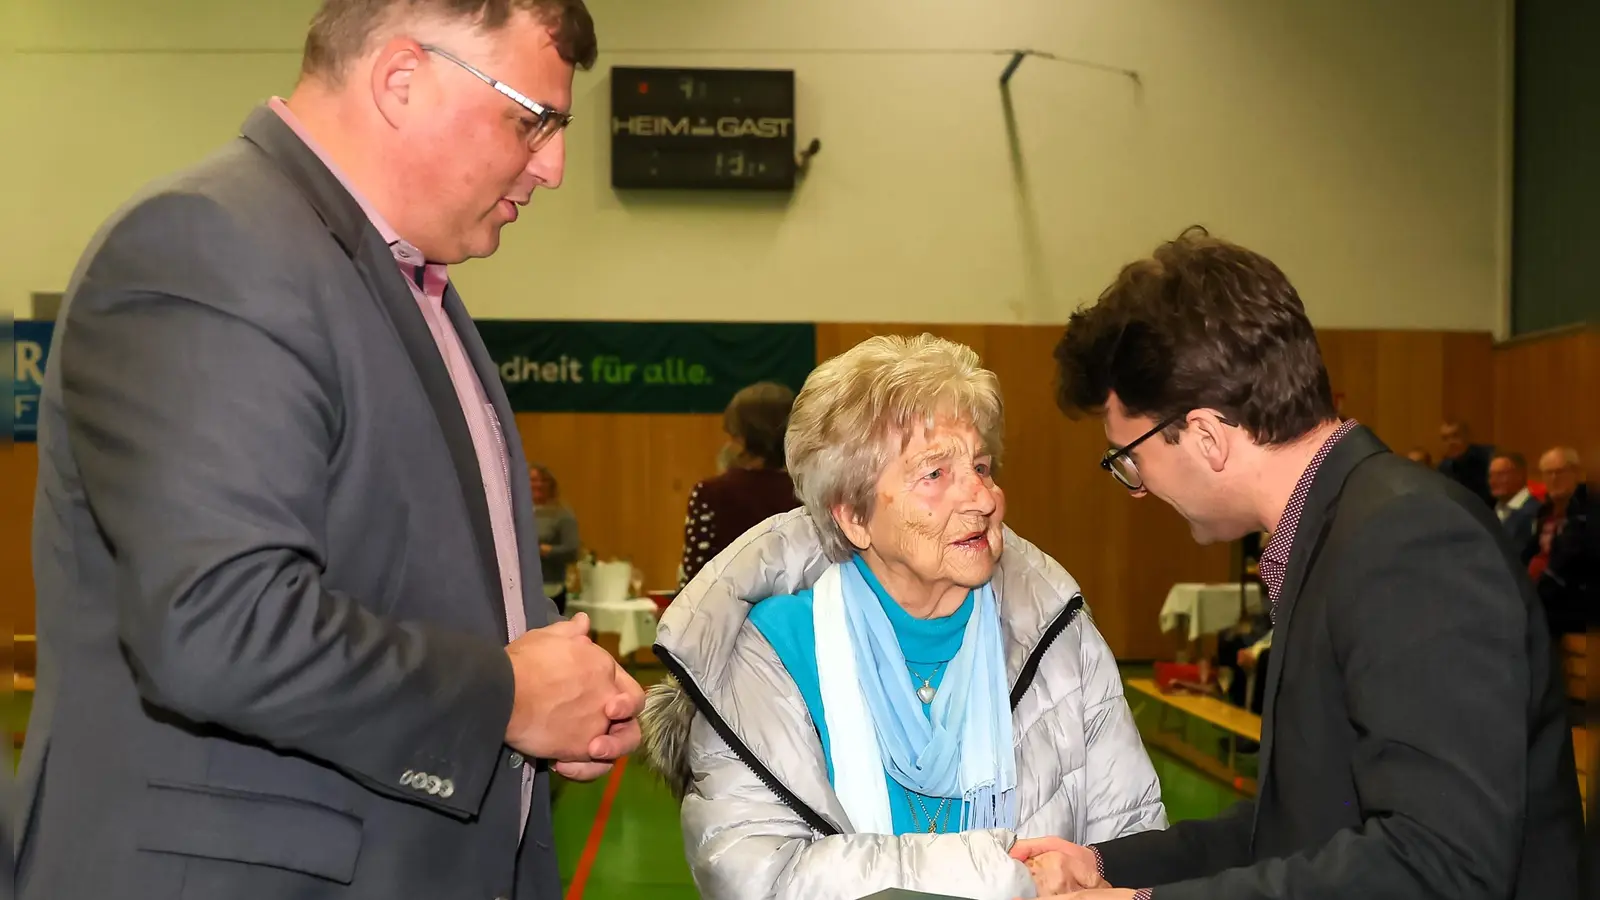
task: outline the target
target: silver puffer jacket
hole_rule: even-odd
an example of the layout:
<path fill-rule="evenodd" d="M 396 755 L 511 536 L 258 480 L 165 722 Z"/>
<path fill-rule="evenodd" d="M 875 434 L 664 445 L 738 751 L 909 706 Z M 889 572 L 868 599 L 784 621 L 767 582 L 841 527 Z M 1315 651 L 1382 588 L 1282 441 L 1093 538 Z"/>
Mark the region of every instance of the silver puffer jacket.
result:
<path fill-rule="evenodd" d="M 1008 530 L 994 581 L 1002 615 L 1017 748 L 1019 826 L 1017 830 L 898 836 L 855 834 L 829 782 L 824 753 L 804 700 L 773 648 L 747 620 L 752 602 L 809 588 L 828 564 L 815 526 L 802 509 L 774 517 L 741 537 L 700 572 L 662 616 L 655 650 L 675 676 L 651 690 L 643 717 L 643 758 L 680 796 L 682 831 L 693 876 L 704 900 L 856 900 L 891 887 L 984 900 L 1036 896 L 1030 873 L 1007 855 L 1016 838 L 1054 835 L 1085 844 L 1167 826 L 1157 777 L 1133 723 L 1114 659 L 1083 607 L 1077 585 L 1058 563 Z"/>

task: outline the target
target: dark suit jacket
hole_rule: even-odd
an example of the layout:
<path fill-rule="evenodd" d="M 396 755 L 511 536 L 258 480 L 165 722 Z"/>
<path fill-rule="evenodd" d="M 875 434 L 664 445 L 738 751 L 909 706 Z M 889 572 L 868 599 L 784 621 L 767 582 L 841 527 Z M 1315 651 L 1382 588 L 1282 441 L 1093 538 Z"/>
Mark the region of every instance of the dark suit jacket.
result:
<path fill-rule="evenodd" d="M 1536 545 L 1538 520 L 1541 507 L 1540 503 L 1530 495 L 1521 506 L 1510 511 L 1501 524 L 1513 547 L 1520 548 L 1528 546 L 1531 540 Z"/>
<path fill-rule="evenodd" d="M 1580 484 L 1569 500 L 1561 530 L 1552 537 L 1547 564 L 1535 584 L 1551 629 L 1556 634 L 1584 633 L 1595 618 L 1595 584 L 1600 575 L 1600 554 L 1595 553 L 1593 534 L 1597 527 L 1594 521 L 1593 499 L 1586 484 Z M 1536 513 L 1531 536 L 1522 555 L 1524 565 L 1538 555 L 1543 524 L 1554 514 L 1554 504 L 1547 500 Z"/>
<path fill-rule="evenodd" d="M 225 150 L 130 202 L 96 236 L 68 287 L 41 409 L 34 549 L 39 634 L 38 691 L 21 771 L 26 807 L 18 887 L 26 900 L 177 900 L 181 898 L 382 900 L 559 896 L 543 773 L 525 838 L 519 845 L 519 771 L 503 741 L 513 690 L 505 618 L 486 502 L 466 421 L 428 328 L 388 248 L 338 181 L 271 111 L 260 108 Z M 529 627 L 547 622 L 525 463 L 503 388 L 459 297 L 444 301 L 507 434 Z"/>
<path fill-rule="evenodd" d="M 0 900 L 15 900 L 15 852 L 16 844 L 13 832 L 13 824 L 16 820 L 15 787 L 11 769 L 13 757 L 9 746 L 4 755 L 5 770 L 0 772 Z"/>
<path fill-rule="evenodd" d="M 1291 553 L 1268 667 L 1258 796 L 1216 819 L 1187 822 L 1099 845 L 1110 882 L 1121 887 L 1154 886 L 1156 900 L 1254 900 L 1258 898 L 1449 898 L 1453 900 L 1575 900 L 1582 820 L 1562 679 L 1539 605 L 1492 511 L 1458 485 L 1390 453 L 1368 430 L 1358 427 L 1332 449 L 1315 478 Z"/>
<path fill-rule="evenodd" d="M 1489 469 L 1494 456 L 1494 449 L 1491 445 L 1471 444 L 1461 455 L 1442 460 L 1438 467 L 1440 472 L 1459 483 L 1492 508 L 1495 502 L 1489 488 L 1488 477 Z"/>

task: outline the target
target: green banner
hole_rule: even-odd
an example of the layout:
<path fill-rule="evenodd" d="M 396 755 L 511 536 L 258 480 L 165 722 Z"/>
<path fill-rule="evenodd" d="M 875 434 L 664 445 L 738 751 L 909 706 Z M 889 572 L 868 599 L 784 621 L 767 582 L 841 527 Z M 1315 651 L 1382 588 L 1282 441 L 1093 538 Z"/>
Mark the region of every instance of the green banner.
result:
<path fill-rule="evenodd" d="M 720 413 L 737 390 L 758 381 L 776 381 L 798 391 L 816 363 L 815 325 L 807 323 L 725 323 L 478 320 L 477 325 L 516 412 L 689 413 Z"/>

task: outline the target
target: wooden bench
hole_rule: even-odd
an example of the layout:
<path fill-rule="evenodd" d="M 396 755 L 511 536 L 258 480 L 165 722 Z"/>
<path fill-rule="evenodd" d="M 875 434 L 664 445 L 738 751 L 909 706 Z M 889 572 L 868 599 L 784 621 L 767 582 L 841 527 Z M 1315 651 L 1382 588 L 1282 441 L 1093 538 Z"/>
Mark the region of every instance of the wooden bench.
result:
<path fill-rule="evenodd" d="M 35 676 L 37 660 L 36 636 L 32 635 L 16 635 L 10 649 L 10 657 L 9 662 L 13 672 L 13 693 L 33 693 L 36 688 Z M 25 738 L 25 732 L 17 731 L 11 735 L 14 750 L 21 751 Z"/>
<path fill-rule="evenodd" d="M 1563 635 L 1560 646 L 1559 655 L 1568 698 L 1576 703 L 1588 704 L 1587 671 L 1587 635 L 1579 634 Z M 1581 795 L 1585 798 L 1586 811 L 1591 778 L 1595 775 L 1591 768 L 1591 758 L 1587 731 L 1582 728 L 1575 727 L 1572 732 Z"/>
<path fill-rule="evenodd" d="M 1569 698 L 1582 702 L 1587 701 L 1586 661 L 1587 635 L 1569 634 L 1562 637 L 1560 655 Z"/>
<path fill-rule="evenodd" d="M 37 652 L 36 635 L 20 634 L 15 636 L 8 650 L 8 667 L 13 671 L 14 689 L 19 692 L 33 690 L 34 679 L 37 663 Z"/>
<path fill-rule="evenodd" d="M 1163 693 L 1151 678 L 1132 678 L 1125 682 L 1129 691 L 1160 704 L 1164 708 L 1161 724 L 1156 733 L 1145 736 L 1147 743 L 1172 755 L 1247 794 L 1254 794 L 1256 787 L 1255 779 L 1245 777 L 1237 771 L 1238 741 L 1243 739 L 1259 743 L 1261 734 L 1261 717 L 1217 698 L 1181 693 Z M 1222 763 L 1164 727 L 1171 710 L 1201 720 L 1222 730 L 1229 735 L 1227 763 Z"/>
<path fill-rule="evenodd" d="M 1584 802 L 1585 811 L 1587 811 L 1587 800 L 1589 781 L 1592 774 L 1590 766 L 1591 758 L 1589 746 L 1588 733 L 1584 728 L 1574 727 L 1572 731 L 1572 739 L 1575 753 L 1578 778 L 1581 796 Z"/>

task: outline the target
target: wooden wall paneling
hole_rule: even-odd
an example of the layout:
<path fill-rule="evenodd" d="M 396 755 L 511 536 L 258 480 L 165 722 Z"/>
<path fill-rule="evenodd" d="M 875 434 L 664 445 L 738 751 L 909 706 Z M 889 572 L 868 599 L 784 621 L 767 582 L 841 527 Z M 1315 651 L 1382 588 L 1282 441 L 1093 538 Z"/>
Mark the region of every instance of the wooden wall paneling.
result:
<path fill-rule="evenodd" d="M 833 356 L 872 334 L 929 332 L 969 344 L 998 375 L 1007 401 L 1007 453 L 999 479 L 1006 492 L 1010 525 L 1057 560 L 1078 580 L 1100 629 L 1118 655 L 1128 659 L 1169 657 L 1181 642 L 1159 631 L 1158 610 L 1174 581 L 1226 581 L 1231 571 L 1229 545 L 1198 547 L 1181 518 L 1159 499 L 1133 499 L 1097 466 L 1106 443 L 1098 420 L 1070 421 L 1055 408 L 1053 349 L 1061 330 L 1053 326 L 826 323 L 818 325 L 818 358 Z M 1552 344 L 1537 352 L 1523 344 L 1490 350 L 1486 335 L 1326 331 L 1319 334 L 1336 391 L 1345 394 L 1346 411 L 1370 425 L 1399 452 L 1418 442 L 1437 452 L 1437 427 L 1446 414 L 1491 423 L 1502 444 L 1514 441 L 1532 457 L 1556 440 L 1596 444 L 1595 386 L 1600 384 L 1600 341 L 1592 334 Z M 550 467 L 561 482 L 563 498 L 576 512 L 585 544 L 604 557 L 630 557 L 644 570 L 650 589 L 673 587 L 682 548 L 682 525 L 688 493 L 697 481 L 712 474 L 722 437 L 720 415 L 521 414 L 517 418 L 527 456 Z M 33 630 L 33 593 L 29 563 L 33 489 L 38 462 L 33 445 L 17 445 L 0 462 L 0 597 L 22 631 Z"/>
<path fill-rule="evenodd" d="M 1592 478 L 1600 476 L 1600 329 L 1592 327 L 1564 331 L 1505 343 L 1493 349 L 1493 440 L 1499 446 L 1525 454 L 1531 469 L 1536 469 L 1539 455 L 1557 445 L 1570 445 L 1578 449 Z"/>
<path fill-rule="evenodd" d="M 1401 346 L 1403 340 L 1386 340 L 1389 336 L 1369 331 L 1319 332 L 1319 340 L 1329 372 L 1331 383 L 1344 415 L 1355 418 L 1370 428 L 1398 452 L 1404 452 L 1416 444 L 1431 445 L 1434 441 L 1425 436 L 1437 431 L 1439 407 L 1438 369 L 1442 362 L 1437 346 Z M 1419 391 L 1387 391 L 1383 384 L 1384 376 L 1398 371 L 1402 357 L 1406 359 L 1406 374 L 1432 366 L 1435 371 L 1422 376 L 1428 383 Z"/>
<path fill-rule="evenodd" d="M 576 515 L 583 544 L 603 559 L 628 558 L 643 570 L 647 590 L 674 588 L 681 559 L 683 527 L 689 493 L 698 481 L 715 475 L 716 455 L 724 439 L 720 415 L 523 413 L 516 418 L 527 459 L 547 466 L 560 484 L 561 497 Z"/>
<path fill-rule="evenodd" d="M 1398 454 L 1420 445 L 1439 459 L 1439 426 L 1447 418 L 1460 418 L 1469 423 L 1477 434 L 1487 437 L 1493 429 L 1493 415 L 1491 342 L 1488 335 L 1426 332 L 1348 330 L 1317 333 L 1335 395 L 1342 395 L 1342 412 L 1369 427 Z"/>
<path fill-rule="evenodd" d="M 1375 368 L 1367 388 L 1372 393 L 1364 398 L 1357 394 L 1349 395 L 1358 402 L 1364 400 L 1369 409 L 1366 417 L 1358 417 L 1397 451 L 1403 453 L 1414 443 L 1431 444 L 1425 437 L 1436 436 L 1443 413 L 1444 379 L 1444 346 L 1440 335 L 1399 332 L 1366 332 L 1360 336 L 1368 346 Z"/>
<path fill-rule="evenodd" d="M 1370 332 L 1325 332 L 1318 334 L 1318 340 L 1333 392 L 1344 414 L 1371 423 L 1376 413 L 1376 384 L 1378 373 L 1377 349 Z"/>
<path fill-rule="evenodd" d="M 971 347 L 987 360 L 986 348 L 987 332 L 993 326 L 965 324 L 878 323 L 818 323 L 817 328 L 817 351 L 819 363 L 840 354 L 873 336 L 884 335 L 913 336 L 924 333 L 965 344 Z"/>
<path fill-rule="evenodd" d="M 1100 631 L 1114 644 L 1124 643 L 1130 625 L 1126 604 L 1111 600 L 1123 595 L 1122 568 L 1102 552 L 1112 534 L 1121 534 L 1130 510 L 1123 492 L 1097 465 L 1106 443 L 1101 425 L 1094 420 L 1071 421 L 1059 412 L 1055 402 L 1056 380 L 1052 353 L 1061 329 L 1019 326 L 990 326 L 983 363 L 998 376 L 1007 407 L 1006 454 L 997 480 L 1006 492 L 1008 525 L 1057 561 L 1076 579 Z"/>
<path fill-rule="evenodd" d="M 1443 334 L 1444 347 L 1442 388 L 1444 393 L 1441 420 L 1456 419 L 1470 423 L 1473 430 L 1485 440 L 1492 440 L 1495 427 L 1493 338 L 1487 333 L 1452 333 Z"/>
<path fill-rule="evenodd" d="M 38 460 L 36 445 L 16 444 L 8 447 L 0 447 L 0 617 L 0 628 L 13 627 L 15 635 L 35 633 L 35 597 L 31 566 L 31 530 L 34 493 L 37 480 Z"/>

